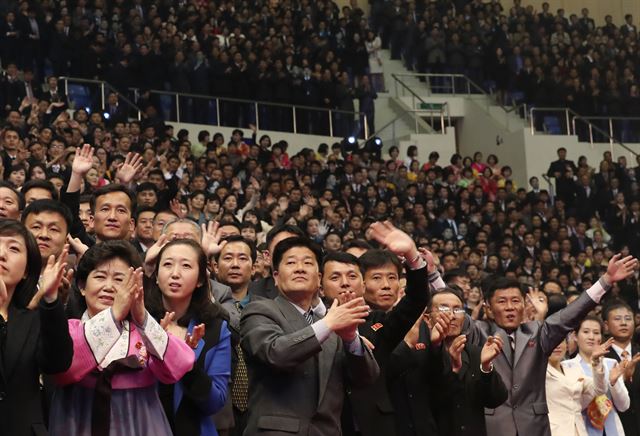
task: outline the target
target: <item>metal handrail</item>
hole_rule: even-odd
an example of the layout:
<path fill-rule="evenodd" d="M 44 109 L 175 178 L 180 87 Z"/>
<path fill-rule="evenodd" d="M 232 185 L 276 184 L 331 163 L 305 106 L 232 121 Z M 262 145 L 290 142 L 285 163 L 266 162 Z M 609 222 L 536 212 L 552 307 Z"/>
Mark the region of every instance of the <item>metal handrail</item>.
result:
<path fill-rule="evenodd" d="M 408 113 L 422 113 L 427 110 L 421 110 L 415 109 L 413 110 L 406 110 L 389 121 L 365 139 L 368 140 L 372 138 L 379 137 L 381 132 L 398 121 Z M 439 134 L 446 134 L 446 128 L 450 125 L 450 116 L 448 122 L 449 124 L 445 123 L 444 111 L 440 110 L 439 118 L 441 129 Z M 416 129 L 415 133 L 419 133 L 418 125 L 416 122 Z M 448 107 L 448 103 L 445 102 L 441 104 Z M 413 117 L 416 119 L 418 117 Z"/>
<path fill-rule="evenodd" d="M 142 111 L 137 105 L 107 82 L 105 81 L 89 79 L 69 77 L 65 76 L 62 76 L 57 79 L 64 82 L 65 95 L 69 95 L 68 90 L 68 82 L 70 81 L 80 83 L 99 85 L 101 90 L 101 108 L 105 108 L 106 96 L 106 91 L 107 87 L 118 95 L 119 100 L 121 100 L 131 107 L 136 111 L 138 120 L 141 120 L 142 116 Z"/>
<path fill-rule="evenodd" d="M 567 130 L 567 135 L 576 135 L 576 120 L 586 123 L 590 133 L 590 143 L 593 144 L 593 130 L 608 138 L 610 145 L 616 144 L 632 154 L 638 156 L 636 152 L 627 146 L 621 141 L 615 138 L 607 132 L 590 122 L 589 122 L 587 118 L 601 118 L 599 117 L 584 117 L 578 114 L 570 108 L 544 107 L 534 107 L 530 109 L 530 124 L 531 134 L 535 135 L 536 133 L 534 117 L 534 112 L 560 112 L 564 113 Z M 612 117 L 603 117 L 605 119 Z"/>
<path fill-rule="evenodd" d="M 466 83 L 466 93 L 456 92 L 456 80 L 451 80 L 453 95 L 461 94 L 468 95 L 474 95 L 471 91 L 472 88 L 478 92 L 476 93 L 484 96 L 489 99 L 493 100 L 492 95 L 488 93 L 479 85 L 472 80 L 467 76 L 463 74 L 416 73 L 395 73 L 390 75 L 394 78 L 396 84 L 399 83 L 406 89 L 410 89 L 399 77 L 424 77 L 427 82 L 427 87 L 429 95 L 433 94 L 431 90 L 432 89 L 431 82 L 431 78 L 440 78 L 463 79 Z M 527 103 L 521 103 L 517 105 L 506 106 L 499 102 L 496 105 L 501 108 L 506 113 L 516 112 L 522 110 L 521 112 L 524 116 L 525 121 L 527 121 Z M 396 86 L 396 98 L 398 94 Z"/>
<path fill-rule="evenodd" d="M 574 132 L 575 130 L 575 119 L 579 119 L 584 120 L 589 124 L 589 129 L 590 143 L 593 144 L 594 143 L 593 136 L 593 132 L 591 120 L 596 121 L 607 121 L 608 133 L 610 138 L 616 138 L 614 135 L 614 121 L 640 121 L 640 117 L 624 116 L 577 116 L 574 120 Z M 621 137 L 620 141 L 623 139 Z"/>
<path fill-rule="evenodd" d="M 297 133 L 297 129 L 296 112 L 299 110 L 321 112 L 326 112 L 329 123 L 329 136 L 334 136 L 333 114 L 345 114 L 352 115 L 354 119 L 362 117 L 364 138 L 369 137 L 369 131 L 366 113 L 357 111 L 348 111 L 337 109 L 332 109 L 302 105 L 297 105 L 282 103 L 232 98 L 189 93 L 184 93 L 161 90 L 149 90 L 150 93 L 158 95 L 168 95 L 174 97 L 176 104 L 176 122 L 181 122 L 180 117 L 180 98 L 203 99 L 212 101 L 216 101 L 217 111 L 217 125 L 220 125 L 220 120 L 219 101 L 253 105 L 256 110 L 256 127 L 259 127 L 259 113 L 257 109 L 259 105 L 263 105 L 288 108 L 292 110 L 292 119 L 293 133 Z M 58 79 L 65 82 L 65 91 L 68 95 L 68 81 L 79 83 L 92 84 L 100 86 L 102 107 L 104 107 L 106 100 L 106 89 L 111 89 L 126 103 L 136 110 L 139 120 L 142 116 L 142 111 L 136 104 L 122 94 L 106 81 L 62 76 Z M 128 88 L 137 98 L 141 92 L 138 88 Z"/>
<path fill-rule="evenodd" d="M 417 99 L 420 102 L 427 105 L 432 104 L 426 101 L 401 80 L 396 77 L 396 74 L 392 74 L 396 85 L 396 97 L 397 95 L 397 85 L 398 83 L 411 94 L 413 99 L 412 104 L 412 110 L 404 112 L 423 112 L 426 110 L 415 110 L 416 104 L 415 100 Z M 450 110 L 449 106 L 447 102 L 437 103 L 441 105 L 441 113 L 443 110 L 442 108 L 446 108 L 446 112 L 449 125 L 451 124 Z M 442 112 L 441 117 L 445 116 Z M 416 117 L 416 126 L 418 121 Z"/>
<path fill-rule="evenodd" d="M 159 95 L 167 95 L 175 98 L 176 104 L 176 114 L 177 118 L 176 122 L 180 122 L 179 102 L 180 98 L 189 98 L 202 99 L 212 101 L 216 101 L 217 109 L 217 124 L 220 125 L 220 119 L 219 102 L 230 102 L 242 104 L 253 105 L 255 109 L 256 117 L 256 125 L 259 129 L 259 117 L 258 106 L 263 105 L 287 108 L 292 110 L 293 133 L 297 133 L 296 116 L 296 111 L 300 110 L 320 112 L 326 113 L 329 121 L 329 136 L 334 136 L 333 114 L 347 114 L 356 117 L 362 117 L 364 134 L 365 139 L 369 136 L 369 131 L 366 113 L 357 111 L 349 111 L 319 107 L 272 102 L 257 100 L 252 100 L 212 96 L 199 94 L 185 93 L 162 90 L 149 90 L 149 93 Z M 137 88 L 128 88 L 137 96 L 141 90 Z"/>

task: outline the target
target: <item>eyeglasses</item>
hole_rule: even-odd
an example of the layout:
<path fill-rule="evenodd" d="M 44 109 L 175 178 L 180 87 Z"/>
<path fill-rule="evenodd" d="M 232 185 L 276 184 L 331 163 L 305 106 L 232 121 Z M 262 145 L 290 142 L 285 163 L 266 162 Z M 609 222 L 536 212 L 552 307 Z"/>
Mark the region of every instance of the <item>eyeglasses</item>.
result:
<path fill-rule="evenodd" d="M 613 317 L 613 321 L 619 322 L 623 320 L 627 322 L 631 322 L 633 321 L 633 317 L 631 316 L 615 316 L 617 317 Z"/>
<path fill-rule="evenodd" d="M 457 316 L 465 314 L 467 312 L 462 308 L 458 308 L 452 309 L 448 307 L 444 306 L 439 306 L 437 309 L 438 312 L 443 313 L 452 313 Z"/>

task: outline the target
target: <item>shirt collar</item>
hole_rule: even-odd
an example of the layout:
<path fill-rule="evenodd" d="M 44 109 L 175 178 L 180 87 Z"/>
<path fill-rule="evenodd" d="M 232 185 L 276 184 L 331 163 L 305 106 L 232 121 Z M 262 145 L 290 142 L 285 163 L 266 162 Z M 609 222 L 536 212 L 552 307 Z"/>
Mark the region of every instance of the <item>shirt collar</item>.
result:
<path fill-rule="evenodd" d="M 623 351 L 627 351 L 629 359 L 630 358 L 632 357 L 631 351 L 632 352 L 631 342 L 629 342 L 629 343 L 624 349 L 615 344 L 612 344 L 612 346 L 613 350 L 617 353 L 619 357 L 623 357 L 622 356 Z"/>

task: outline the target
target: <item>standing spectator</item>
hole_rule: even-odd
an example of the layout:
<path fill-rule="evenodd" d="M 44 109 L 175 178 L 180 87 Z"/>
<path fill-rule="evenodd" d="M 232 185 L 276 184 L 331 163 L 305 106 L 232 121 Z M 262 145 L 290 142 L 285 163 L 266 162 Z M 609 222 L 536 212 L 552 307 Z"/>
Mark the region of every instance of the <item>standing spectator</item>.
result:
<path fill-rule="evenodd" d="M 365 75 L 360 78 L 360 83 L 355 93 L 359 101 L 359 111 L 365 115 L 360 117 L 360 126 L 361 130 L 360 133 L 361 137 L 365 137 L 364 132 L 364 116 L 366 116 L 367 132 L 369 136 L 373 135 L 375 132 L 375 99 L 377 99 L 377 94 L 376 90 L 371 84 L 368 76 Z"/>
<path fill-rule="evenodd" d="M 385 83 L 384 84 L 383 64 L 380 52 L 382 43 L 380 37 L 370 30 L 367 33 L 366 43 L 365 43 L 368 55 L 369 73 L 372 85 L 375 92 L 386 92 Z"/>

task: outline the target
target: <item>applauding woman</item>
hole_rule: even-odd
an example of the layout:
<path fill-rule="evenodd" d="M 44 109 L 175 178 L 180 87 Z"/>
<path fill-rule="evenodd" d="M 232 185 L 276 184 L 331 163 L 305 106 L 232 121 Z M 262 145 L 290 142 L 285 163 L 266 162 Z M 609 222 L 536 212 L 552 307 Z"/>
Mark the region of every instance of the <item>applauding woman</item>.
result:
<path fill-rule="evenodd" d="M 41 257 L 36 241 L 29 231 L 18 221 L 2 219 L 0 223 L 0 426 L 0 433 L 15 436 L 27 436 L 46 433 L 39 379 L 40 373 L 51 374 L 67 370 L 71 364 L 73 348 L 63 307 L 58 298 L 58 291 L 66 263 L 68 246 L 56 261 L 52 255 L 41 277 Z M 35 294 L 38 286 L 45 291 L 35 311 L 28 310 L 27 306 Z"/>
<path fill-rule="evenodd" d="M 611 341 L 594 347 L 592 352 L 590 361 L 593 377 L 586 377 L 580 364 L 565 361 L 567 353 L 567 340 L 560 343 L 549 357 L 546 376 L 546 394 L 549 411 L 550 428 L 552 436 L 563 436 L 568 435 L 587 436 L 588 434 L 582 414 L 583 409 L 587 408 L 592 403 L 594 399 L 607 393 L 607 387 L 604 374 L 604 367 L 601 359 L 607 352 L 611 345 Z"/>
<path fill-rule="evenodd" d="M 219 304 L 211 301 L 210 281 L 207 275 L 207 258 L 199 244 L 191 240 L 182 239 L 170 242 L 160 251 L 155 273 L 157 287 L 147 295 L 148 305 L 152 314 L 158 318 L 163 317 L 161 324 L 174 336 L 182 338 L 194 349 L 196 357 L 196 366 L 175 384 L 160 384 L 160 396 L 167 416 L 175 434 L 183 436 L 201 435 L 212 436 L 218 435 L 210 415 L 217 413 L 224 406 L 227 396 L 227 390 L 231 369 L 231 357 L 230 334 L 227 325 L 227 314 Z"/>
<path fill-rule="evenodd" d="M 168 436 L 172 434 L 157 393 L 156 382 L 173 383 L 180 379 L 194 366 L 194 351 L 183 341 L 167 333 L 145 310 L 142 282 L 141 260 L 134 247 L 126 241 L 109 241 L 93 246 L 83 255 L 77 269 L 76 287 L 69 308 L 73 318 L 68 321 L 74 349 L 73 363 L 67 371 L 56 376 L 56 382 L 61 388 L 54 394 L 50 423 L 50 435 L 78 436 L 141 435 Z"/>
<path fill-rule="evenodd" d="M 563 362 L 563 369 L 565 373 L 576 371 L 583 376 L 594 378 L 593 369 L 602 364 L 604 368 L 604 376 L 606 383 L 606 394 L 597 396 L 584 408 L 582 413 L 587 431 L 588 436 L 602 436 L 604 431 L 607 436 L 624 436 L 624 432 L 618 413 L 626 411 L 630 404 L 630 398 L 622 377 L 626 363 L 619 364 L 613 359 L 602 357 L 602 349 L 601 345 L 603 325 L 600 319 L 592 316 L 587 316 L 580 324 L 577 330 L 578 355 L 573 359 Z M 604 350 L 607 350 L 611 342 L 605 344 Z"/>

